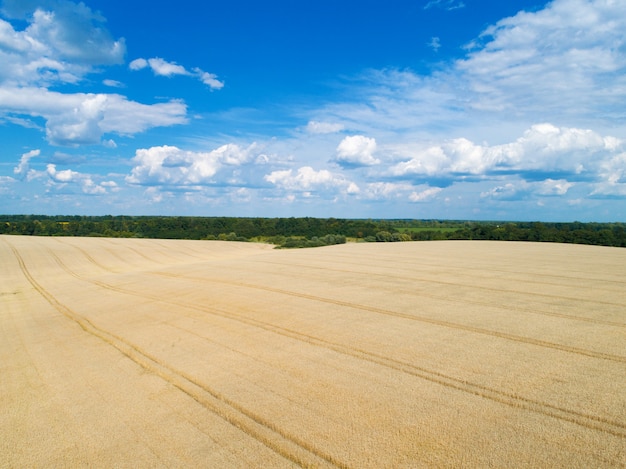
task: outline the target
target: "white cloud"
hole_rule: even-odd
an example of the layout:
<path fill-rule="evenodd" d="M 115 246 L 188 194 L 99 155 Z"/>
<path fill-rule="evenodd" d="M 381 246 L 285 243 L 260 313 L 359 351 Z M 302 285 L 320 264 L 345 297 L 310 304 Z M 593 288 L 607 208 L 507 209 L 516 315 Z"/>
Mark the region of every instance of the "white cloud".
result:
<path fill-rule="evenodd" d="M 513 199 L 517 197 L 520 190 L 515 184 L 511 183 L 506 183 L 506 184 L 494 187 L 491 189 L 480 194 L 481 198 L 506 199 Z"/>
<path fill-rule="evenodd" d="M 5 2 L 3 11 L 8 14 L 13 13 L 20 13 L 28 25 L 24 30 L 18 31 L 7 21 L 0 19 L 0 61 L 3 65 L 0 69 L 0 83 L 11 85 L 29 86 L 34 84 L 67 83 L 76 83 L 86 74 L 92 71 L 94 66 L 118 64 L 122 62 L 125 52 L 124 39 L 113 40 L 107 30 L 101 26 L 105 20 L 82 3 L 77 4 L 67 1 L 47 1 L 46 6 L 27 11 L 22 7 L 20 12 L 14 2 Z"/>
<path fill-rule="evenodd" d="M 161 58 L 157 57 L 148 59 L 140 58 L 133 60 L 129 65 L 129 70 L 136 71 L 146 68 L 150 68 L 155 75 L 170 77 L 175 75 L 188 76 L 192 76 L 198 79 L 212 90 L 220 89 L 224 87 L 224 82 L 220 81 L 216 74 L 206 72 L 199 68 L 194 68 L 192 73 L 184 67 L 174 62 L 168 62 Z"/>
<path fill-rule="evenodd" d="M 376 139 L 370 138 L 360 135 L 346 137 L 341 141 L 336 150 L 337 154 L 336 159 L 337 162 L 344 165 L 363 166 L 368 166 L 380 163 L 378 159 L 374 158 L 373 154 L 376 150 Z"/>
<path fill-rule="evenodd" d="M 46 167 L 46 172 L 50 178 L 56 182 L 63 183 L 74 182 L 80 177 L 80 173 L 70 170 L 70 169 L 59 171 L 56 170 L 56 165 L 52 164 L 48 164 Z"/>
<path fill-rule="evenodd" d="M 409 197 L 409 193 L 416 188 L 412 185 L 407 183 L 385 182 L 373 182 L 371 183 L 367 183 L 359 195 L 360 199 L 373 200 L 407 199 Z"/>
<path fill-rule="evenodd" d="M 180 75 L 189 75 L 189 73 L 184 67 L 177 64 L 173 62 L 168 62 L 162 59 L 157 57 L 148 59 L 148 63 L 155 75 L 165 76 Z"/>
<path fill-rule="evenodd" d="M 72 169 L 61 170 L 57 170 L 55 164 L 47 164 L 45 172 L 52 184 L 64 187 L 69 184 L 74 184 L 78 185 L 83 193 L 89 195 L 101 195 L 107 193 L 107 187 L 111 188 L 115 188 L 116 184 L 111 181 L 104 182 L 99 184 L 94 181 L 91 175 L 86 174 L 71 170 Z"/>
<path fill-rule="evenodd" d="M 440 49 L 441 45 L 440 38 L 438 37 L 432 37 L 430 41 L 426 44 L 436 52 Z"/>
<path fill-rule="evenodd" d="M 0 176 L 0 194 L 4 195 L 12 193 L 12 189 L 8 186 L 17 182 L 17 180 L 9 176 Z"/>
<path fill-rule="evenodd" d="M 243 148 L 235 144 L 229 144 L 223 145 L 210 153 L 215 155 L 222 164 L 239 166 L 250 162 L 253 158 L 255 156 L 253 152 L 257 147 L 257 143 L 253 143 L 245 148 Z"/>
<path fill-rule="evenodd" d="M 196 152 L 183 150 L 173 146 L 161 146 L 137 150 L 132 161 L 135 165 L 126 181 L 131 184 L 144 185 L 175 186 L 190 185 L 202 185 L 215 183 L 214 177 L 219 170 L 226 165 L 235 166 L 240 166 L 250 162 L 254 159 L 253 151 L 257 145 L 253 144 L 245 148 L 229 143 L 209 152 Z"/>
<path fill-rule="evenodd" d="M 317 171 L 308 165 L 300 168 L 294 173 L 292 169 L 274 171 L 265 176 L 265 180 L 285 190 L 302 192 L 309 191 L 317 191 L 334 188 L 343 188 L 351 193 L 358 192 L 358 187 L 339 174 L 333 173 L 324 169 Z"/>
<path fill-rule="evenodd" d="M 211 73 L 205 72 L 198 68 L 194 68 L 194 71 L 198 77 L 204 84 L 208 86 L 212 89 L 220 89 L 224 87 L 224 82 L 218 80 L 217 75 Z"/>
<path fill-rule="evenodd" d="M 117 88 L 123 88 L 125 85 L 121 82 L 115 80 L 109 79 L 104 79 L 102 82 L 105 86 Z"/>
<path fill-rule="evenodd" d="M 129 63 L 129 69 L 133 71 L 136 71 L 141 70 L 147 67 L 148 67 L 148 62 L 146 59 L 142 58 L 137 58 Z"/>
<path fill-rule="evenodd" d="M 623 110 L 626 106 L 626 37 L 626 2 L 603 0 L 555 0 L 537 12 L 521 12 L 490 27 L 468 49 L 465 57 L 439 69 L 429 76 L 391 69 L 368 71 L 351 83 L 352 101 L 333 103 L 315 111 L 316 119 L 329 120 L 359 133 L 374 136 L 382 146 L 385 134 L 397 141 L 412 137 L 431 138 L 435 135 L 495 140 L 539 121 L 548 121 L 571 127 L 592 128 L 616 128 L 624 119 Z"/>
<path fill-rule="evenodd" d="M 352 195 L 359 194 L 361 191 L 359 187 L 356 183 L 352 182 L 350 182 L 347 187 L 346 192 L 347 194 Z"/>
<path fill-rule="evenodd" d="M 186 105 L 176 101 L 147 105 L 128 100 L 123 96 L 116 94 L 87 94 L 83 93 L 67 94 L 49 91 L 43 88 L 6 88 L 0 88 L 0 109 L 20 115 L 40 116 L 46 119 L 46 134 L 49 142 L 58 145 L 98 144 L 103 134 L 111 132 L 123 135 L 129 135 L 154 127 L 186 123 Z"/>
<path fill-rule="evenodd" d="M 104 26 L 105 19 L 83 4 L 64 0 L 43 0 L 39 2 L 4 2 L 2 14 L 23 20 L 28 25 L 21 31 L 5 20 L 0 18 L 0 109 L 4 120 L 26 127 L 40 128 L 32 119 L 40 117 L 46 121 L 45 130 L 48 142 L 57 145 L 73 146 L 99 143 L 104 134 L 111 132 L 121 135 L 130 135 L 154 127 L 186 123 L 186 105 L 177 101 L 147 105 L 131 101 L 117 94 L 65 93 L 47 90 L 49 86 L 66 83 L 76 84 L 87 74 L 98 71 L 97 66 L 117 64 L 123 61 L 125 50 L 124 39 L 113 40 Z M 114 80 L 103 80 L 104 85 L 118 87 L 123 84 Z"/>
<path fill-rule="evenodd" d="M 574 184 L 563 179 L 555 180 L 549 178 L 544 181 L 540 183 L 540 187 L 536 192 L 541 195 L 556 195 L 560 196 L 565 195 L 570 188 L 574 186 Z"/>
<path fill-rule="evenodd" d="M 595 186 L 591 194 L 594 196 L 626 196 L 626 152 L 615 155 L 610 159 L 601 162 L 600 170 L 600 181 Z"/>
<path fill-rule="evenodd" d="M 30 169 L 29 161 L 33 158 L 39 156 L 41 152 L 39 149 L 35 149 L 21 155 L 19 164 L 14 169 L 14 173 L 21 179 L 26 177 Z"/>
<path fill-rule="evenodd" d="M 486 29 L 479 42 L 471 45 L 479 48 L 470 53 L 466 59 L 457 62 L 456 67 L 472 92 L 470 106 L 477 109 L 506 111 L 519 116 L 528 113 L 557 113 L 562 116 L 590 116 L 594 111 L 604 118 L 615 116 L 621 106 L 616 106 L 616 102 L 624 103 L 626 95 L 626 56 L 623 52 L 626 42 L 626 2 L 607 0 L 555 0 L 538 12 L 521 12 Z"/>
<path fill-rule="evenodd" d="M 41 130 L 43 130 L 43 128 L 35 122 L 27 118 L 23 118 L 14 116 L 0 116 L 0 123 L 6 122 L 20 126 L 26 128 Z"/>
<path fill-rule="evenodd" d="M 306 130 L 307 132 L 313 134 L 327 134 L 340 132 L 344 129 L 344 125 L 337 123 L 325 122 L 321 122 L 312 120 L 307 123 Z"/>
<path fill-rule="evenodd" d="M 91 195 L 98 195 L 105 194 L 108 192 L 103 185 L 99 185 L 93 182 L 92 178 L 86 178 L 82 180 L 81 187 L 83 193 Z"/>
<path fill-rule="evenodd" d="M 590 129 L 559 128 L 551 124 L 544 123 L 533 126 L 514 142 L 496 146 L 478 145 L 464 138 L 454 139 L 420 148 L 409 147 L 404 153 L 414 152 L 413 156 L 390 167 L 390 174 L 394 176 L 406 176 L 410 175 L 460 177 L 467 175 L 485 176 L 491 174 L 515 173 L 528 175 L 549 173 L 595 177 L 603 161 L 610 159 L 623 143 L 614 137 L 603 137 Z"/>
<path fill-rule="evenodd" d="M 423 202 L 433 198 L 433 197 L 443 190 L 437 187 L 432 187 L 434 188 L 429 188 L 424 190 L 420 192 L 411 192 L 408 199 L 412 202 Z"/>

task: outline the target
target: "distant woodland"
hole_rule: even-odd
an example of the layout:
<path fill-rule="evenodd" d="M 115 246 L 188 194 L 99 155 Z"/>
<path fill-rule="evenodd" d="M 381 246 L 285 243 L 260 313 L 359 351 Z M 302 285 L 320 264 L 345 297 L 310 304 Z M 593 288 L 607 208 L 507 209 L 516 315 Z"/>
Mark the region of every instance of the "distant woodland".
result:
<path fill-rule="evenodd" d="M 28 215 L 0 215 L 0 234 L 51 236 L 86 236 L 208 240 L 245 241 L 259 241 L 272 243 L 283 248 L 313 247 L 334 244 L 341 244 L 348 241 L 385 242 L 443 240 L 497 240 L 569 243 L 626 247 L 626 223 L 591 223 L 505 222 L 390 219 L 349 219 L 301 217 L 297 218 L 186 217 L 134 216 L 50 216 Z"/>

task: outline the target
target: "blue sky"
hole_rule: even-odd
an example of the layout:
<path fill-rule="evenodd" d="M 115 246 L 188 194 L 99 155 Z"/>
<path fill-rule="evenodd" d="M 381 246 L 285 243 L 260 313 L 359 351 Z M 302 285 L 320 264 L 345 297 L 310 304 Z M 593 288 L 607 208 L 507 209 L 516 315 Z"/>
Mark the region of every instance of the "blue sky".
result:
<path fill-rule="evenodd" d="M 619 0 L 404 0 L 230 1 L 162 0 L 123 2 L 115 0 L 5 0 L 0 2 L 0 213 L 113 215 L 288 216 L 573 221 L 626 221 L 626 2 Z"/>

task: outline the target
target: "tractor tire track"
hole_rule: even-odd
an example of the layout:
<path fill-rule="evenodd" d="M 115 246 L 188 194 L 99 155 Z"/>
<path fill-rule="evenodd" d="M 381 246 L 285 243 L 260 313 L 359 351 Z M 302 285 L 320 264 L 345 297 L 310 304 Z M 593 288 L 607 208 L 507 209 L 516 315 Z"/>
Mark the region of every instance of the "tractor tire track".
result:
<path fill-rule="evenodd" d="M 102 270 L 112 273 L 116 273 L 116 271 L 102 264 L 94 259 L 87 251 L 80 247 L 69 243 L 65 242 L 58 238 L 53 238 L 58 242 L 66 246 L 70 246 L 81 253 L 89 262 Z M 48 251 L 51 252 L 53 251 Z"/>
<path fill-rule="evenodd" d="M 413 261 L 398 261 L 398 259 L 380 258 L 381 262 L 393 261 L 394 267 L 399 264 L 412 266 L 419 265 L 439 269 L 441 266 L 435 263 L 427 263 L 418 257 Z M 581 278 L 575 276 L 538 273 L 533 271 L 532 276 L 537 277 L 571 280 L 578 280 Z M 506 274 L 527 276 L 531 273 L 522 271 L 497 269 L 489 266 L 489 272 L 496 272 Z M 587 280 L 599 282 L 606 284 L 614 284 L 619 287 L 624 286 L 626 282 L 616 280 L 594 277 L 596 278 L 587 278 Z M 341 263 L 364 267 L 371 267 L 371 264 L 359 263 L 353 261 L 353 259 L 344 255 L 335 255 L 332 259 L 348 259 L 348 262 Z M 456 265 L 454 268 L 459 271 L 479 272 L 479 274 L 483 271 L 480 269 Z M 548 284 L 558 286 L 563 286 L 559 283 L 554 283 L 535 281 L 524 278 L 524 283 Z M 575 273 L 585 274 L 585 271 Z M 475 274 L 467 274 L 473 277 L 475 277 Z M 402 268 L 403 271 L 409 271 L 408 269 Z M 490 278 L 483 275 L 481 278 Z"/>
<path fill-rule="evenodd" d="M 530 292 L 512 289 L 503 289 L 471 284 L 465 284 L 431 279 L 420 277 L 411 277 L 412 280 L 429 284 L 436 284 L 441 285 L 465 287 L 477 290 L 483 290 L 491 292 L 508 293 L 528 295 L 550 299 L 574 301 L 575 302 L 583 302 L 613 306 L 623 307 L 625 304 L 598 300 L 590 300 L 582 298 L 570 297 L 542 293 Z M 345 273 L 359 273 L 354 271 L 350 270 L 332 268 L 324 269 L 327 270 Z M 407 276 L 401 276 L 388 274 L 378 276 L 389 278 L 396 278 L 406 280 Z M 301 266 L 313 269 L 322 269 L 318 267 L 305 265 Z M 281 265 L 285 265 L 280 263 L 276 262 L 273 264 Z M 563 285 L 555 284 L 558 287 Z M 378 274 L 371 274 L 373 276 Z M 541 282 L 534 282 L 542 284 Z M 621 283 L 625 285 L 626 283 Z"/>
<path fill-rule="evenodd" d="M 522 409 L 571 423 L 626 439 L 626 423 L 615 421 L 601 416 L 593 415 L 531 399 L 509 392 L 470 382 L 405 362 L 364 350 L 347 346 L 297 331 L 220 309 L 166 299 L 159 296 L 119 287 L 95 280 L 81 279 L 105 289 L 170 305 L 243 323 L 293 339 L 395 370 L 451 389 L 483 398 L 518 409 Z M 167 274 L 167 276 L 188 280 L 188 277 Z M 237 282 L 220 282 L 242 286 L 248 285 Z M 304 298 L 317 300 L 319 298 L 304 294 Z M 203 319 L 201 315 L 193 318 Z M 331 460 L 333 464 L 339 465 L 339 463 Z M 75 278 L 82 278 L 74 273 Z M 348 303 L 352 307 L 359 307 Z"/>
<path fill-rule="evenodd" d="M 626 363 L 626 357 L 545 341 L 467 325 L 431 318 L 388 310 L 381 308 L 303 293 L 246 283 L 213 278 L 203 278 L 184 276 L 162 272 L 149 272 L 150 274 L 203 282 L 210 282 L 253 289 L 320 302 L 348 308 L 430 324 L 499 338 L 503 339 L 552 349 L 580 355 L 622 363 Z"/>
<path fill-rule="evenodd" d="M 263 444 L 276 453 L 295 463 L 304 467 L 325 466 L 346 467 L 339 460 L 316 449 L 312 445 L 286 433 L 272 423 L 257 415 L 220 393 L 205 386 L 192 377 L 171 367 L 137 346 L 114 334 L 98 327 L 60 302 L 32 276 L 18 250 L 6 240 L 4 240 L 12 250 L 23 274 L 36 291 L 58 311 L 89 334 L 103 341 L 116 349 L 147 371 L 160 377 L 221 418 Z M 101 282 L 93 282 L 107 289 Z"/>
<path fill-rule="evenodd" d="M 616 327 L 626 327 L 626 323 L 619 322 L 554 312 L 542 311 L 514 306 L 507 306 L 508 310 L 544 316 L 554 317 Z M 375 277 L 384 278 L 395 278 L 406 281 L 408 277 L 368 273 L 344 269 L 330 268 L 324 268 L 301 264 L 289 264 L 292 266 L 296 266 L 304 268 L 314 269 L 365 276 L 369 278 Z M 458 303 L 458 301 L 452 300 L 446 297 L 420 292 L 419 296 L 447 302 Z M 483 306 L 494 307 L 493 303 L 486 302 L 477 300 L 463 299 L 463 303 L 474 304 Z M 441 282 L 428 280 L 417 278 L 410 279 L 425 283 L 445 283 Z M 612 306 L 624 306 L 619 304 L 597 301 L 593 300 L 594 303 L 605 304 Z M 509 290 L 489 289 L 496 292 L 515 293 L 523 293 Z M 277 262 L 259 261 L 262 263 L 283 266 L 286 264 Z M 568 298 L 556 296 L 550 296 L 556 299 L 568 299 Z M 459 285 L 451 282 L 447 285 Z M 383 286 L 379 286 L 381 290 L 386 288 Z M 483 287 L 471 287 L 479 289 Z M 524 293 L 529 295 L 534 295 L 531 293 Z M 576 300 L 580 302 L 586 300 Z M 231 270 L 236 269 L 233 266 Z"/>

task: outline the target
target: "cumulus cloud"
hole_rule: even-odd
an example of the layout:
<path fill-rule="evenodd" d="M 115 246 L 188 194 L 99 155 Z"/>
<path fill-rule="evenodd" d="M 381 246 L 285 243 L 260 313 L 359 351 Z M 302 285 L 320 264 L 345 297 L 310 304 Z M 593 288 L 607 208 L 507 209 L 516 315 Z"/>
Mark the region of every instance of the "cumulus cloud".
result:
<path fill-rule="evenodd" d="M 41 1 L 36 8 L 29 2 L 21 3 L 12 1 L 4 2 L 3 11 L 6 15 L 26 21 L 28 25 L 22 30 L 17 30 L 7 21 L 0 19 L 0 61 L 3 65 L 0 69 L 0 81 L 7 84 L 24 86 L 57 83 L 76 83 L 86 74 L 92 71 L 94 66 L 118 64 L 122 62 L 125 54 L 125 43 L 123 38 L 114 40 L 103 26 L 105 19 L 84 4 L 60 1 Z"/>
<path fill-rule="evenodd" d="M 552 195 L 561 196 L 566 194 L 567 192 L 574 184 L 563 179 L 555 180 L 549 178 L 544 181 L 540 183 L 540 187 L 536 192 L 540 195 Z"/>
<path fill-rule="evenodd" d="M 63 183 L 74 182 L 80 177 L 80 173 L 73 171 L 69 169 L 65 170 L 57 171 L 56 165 L 52 164 L 48 164 L 46 167 L 46 172 L 51 179 L 56 182 Z"/>
<path fill-rule="evenodd" d="M 123 39 L 114 40 L 104 26 L 105 19 L 84 4 L 65 0 L 43 0 L 39 2 L 4 1 L 2 12 L 5 17 L 21 20 L 27 25 L 21 31 L 4 19 L 0 19 L 0 109 L 4 120 L 26 127 L 40 128 L 34 119 L 41 118 L 45 119 L 45 131 L 48 142 L 55 145 L 73 146 L 99 143 L 104 134 L 111 132 L 121 135 L 129 135 L 155 127 L 187 123 L 186 106 L 178 101 L 148 105 L 131 101 L 119 94 L 63 93 L 49 90 L 50 86 L 79 83 L 87 74 L 99 71 L 97 67 L 122 63 L 126 47 Z M 103 80 L 106 86 L 121 87 L 121 83 L 114 80 Z"/>
<path fill-rule="evenodd" d="M 168 62 L 161 58 L 156 57 L 148 59 L 140 58 L 133 60 L 129 65 L 129 70 L 136 71 L 146 68 L 150 68 L 155 75 L 169 77 L 176 75 L 191 76 L 195 77 L 211 89 L 221 89 L 224 85 L 223 81 L 218 80 L 217 75 L 203 71 L 202 69 L 196 67 L 190 72 L 184 67 L 174 62 Z"/>
<path fill-rule="evenodd" d="M 149 65 L 147 60 L 143 58 L 137 58 L 129 63 L 129 69 L 133 71 L 136 71 L 141 70 L 145 68 Z"/>
<path fill-rule="evenodd" d="M 615 155 L 611 158 L 601 162 L 599 171 L 600 175 L 600 180 L 596 183 L 591 195 L 596 197 L 603 196 L 611 197 L 613 196 L 622 197 L 626 196 L 626 151 Z"/>
<path fill-rule="evenodd" d="M 409 196 L 409 200 L 412 202 L 424 202 L 432 198 L 442 191 L 442 189 L 437 187 L 432 187 L 419 192 L 413 191 Z"/>
<path fill-rule="evenodd" d="M 520 192 L 526 193 L 526 187 L 520 188 L 516 184 L 512 183 L 508 183 L 494 187 L 487 191 L 482 192 L 480 195 L 483 198 L 488 198 L 504 200 L 515 200 L 520 198 Z"/>
<path fill-rule="evenodd" d="M 467 175 L 482 176 L 513 173 L 530 178 L 544 178 L 545 174 L 562 175 L 579 178 L 594 178 L 603 161 L 610 158 L 622 145 L 621 140 L 609 136 L 605 137 L 589 129 L 561 128 L 545 123 L 533 126 L 514 142 L 494 146 L 480 145 L 463 138 L 454 139 L 416 149 L 410 148 L 414 153 L 410 159 L 398 163 L 390 167 L 390 174 L 399 177 L 414 175 L 421 176 L 444 176 L 452 178 L 460 178 Z"/>
<path fill-rule="evenodd" d="M 367 184 L 361 194 L 362 199 L 381 200 L 395 199 L 402 198 L 406 198 L 409 192 L 415 188 L 411 184 L 390 182 L 373 182 Z"/>
<path fill-rule="evenodd" d="M 65 145 L 94 144 L 99 143 L 103 134 L 113 132 L 122 135 L 129 135 L 154 127 L 186 123 L 186 105 L 177 101 L 147 105 L 128 100 L 123 96 L 116 94 L 100 94 L 82 93 L 66 94 L 50 91 L 43 88 L 0 88 L 0 109 L 17 114 L 43 117 L 46 121 L 46 135 L 49 142 L 56 145 Z"/>
<path fill-rule="evenodd" d="M 336 160 L 339 164 L 347 166 L 370 166 L 380 163 L 379 159 L 374 158 L 373 154 L 376 150 L 376 139 L 359 135 L 345 137 L 336 148 Z"/>
<path fill-rule="evenodd" d="M 152 58 L 147 61 L 149 66 L 155 74 L 155 75 L 166 76 L 168 77 L 174 75 L 187 75 L 188 73 L 185 68 L 177 64 L 172 62 L 168 62 L 160 58 Z"/>
<path fill-rule="evenodd" d="M 306 192 L 312 191 L 312 192 L 332 189 L 334 190 L 343 189 L 345 193 L 354 194 L 359 192 L 358 186 L 339 174 L 323 169 L 317 171 L 309 166 L 302 166 L 295 172 L 291 169 L 274 171 L 265 176 L 265 180 L 287 191 Z"/>
<path fill-rule="evenodd" d="M 240 166 L 251 162 L 254 157 L 253 151 L 256 146 L 255 144 L 243 148 L 235 144 L 227 144 L 209 152 L 196 152 L 184 150 L 174 146 L 161 146 L 137 150 L 132 161 L 135 165 L 126 181 L 131 184 L 161 186 L 203 185 L 215 183 L 214 177 L 219 170 L 225 166 Z"/>
<path fill-rule="evenodd" d="M 107 188 L 116 188 L 117 186 L 115 182 L 111 181 L 106 181 L 99 183 L 94 182 L 92 177 L 93 176 L 68 169 L 58 171 L 55 164 L 47 164 L 45 173 L 49 178 L 50 182 L 54 185 L 58 185 L 64 187 L 69 184 L 77 184 L 83 194 L 90 195 L 100 195 L 108 193 Z"/>
<path fill-rule="evenodd" d="M 41 152 L 39 149 L 35 149 L 21 155 L 19 164 L 14 168 L 14 172 L 20 179 L 24 179 L 27 175 L 30 170 L 29 160 L 33 158 L 39 156 Z"/>

